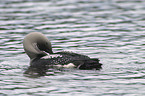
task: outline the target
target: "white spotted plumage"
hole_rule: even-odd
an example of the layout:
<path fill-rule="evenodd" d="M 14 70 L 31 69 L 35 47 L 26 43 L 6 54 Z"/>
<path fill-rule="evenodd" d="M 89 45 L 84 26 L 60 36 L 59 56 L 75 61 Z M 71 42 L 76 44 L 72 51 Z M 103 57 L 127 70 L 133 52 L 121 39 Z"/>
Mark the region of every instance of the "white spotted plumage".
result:
<path fill-rule="evenodd" d="M 47 55 L 43 57 L 39 58 L 42 59 L 48 59 L 53 58 L 62 57 L 62 55 L 58 54 L 50 54 L 52 55 Z"/>

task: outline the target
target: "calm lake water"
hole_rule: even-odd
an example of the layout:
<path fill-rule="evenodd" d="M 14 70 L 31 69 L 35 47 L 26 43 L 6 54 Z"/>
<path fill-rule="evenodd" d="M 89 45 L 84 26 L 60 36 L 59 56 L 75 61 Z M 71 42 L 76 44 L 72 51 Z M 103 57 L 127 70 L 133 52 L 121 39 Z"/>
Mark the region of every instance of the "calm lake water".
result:
<path fill-rule="evenodd" d="M 145 96 L 145 0 L 0 0 L 0 96 Z M 46 35 L 49 40 L 51 40 L 54 52 L 63 51 L 71 51 L 83 54 L 95 58 L 99 58 L 103 66 L 102 70 L 98 71 L 90 70 L 77 70 L 59 71 L 55 70 L 48 73 L 49 75 L 37 78 L 33 78 L 22 75 L 29 65 L 29 59 L 24 52 L 22 42 L 26 34 L 32 32 L 41 32 Z"/>

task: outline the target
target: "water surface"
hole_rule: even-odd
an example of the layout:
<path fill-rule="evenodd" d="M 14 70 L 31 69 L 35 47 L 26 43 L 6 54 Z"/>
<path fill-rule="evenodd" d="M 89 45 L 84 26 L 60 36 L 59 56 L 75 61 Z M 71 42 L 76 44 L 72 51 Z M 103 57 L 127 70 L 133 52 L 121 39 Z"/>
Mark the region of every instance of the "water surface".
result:
<path fill-rule="evenodd" d="M 145 5 L 145 0 L 0 0 L 0 69 L 0 95 L 5 96 L 63 96 L 61 95 L 68 96 L 145 96 L 145 79 L 145 59 L 145 37 Z M 94 58 L 99 58 L 101 63 L 103 63 L 103 69 L 99 71 L 89 70 L 90 71 L 82 70 L 60 71 L 51 71 L 49 75 L 37 78 L 32 78 L 24 76 L 23 73 L 29 65 L 29 59 L 24 52 L 22 44 L 23 39 L 29 32 L 41 32 L 46 35 L 48 39 L 52 41 L 53 51 L 57 52 L 65 50 L 66 51 L 71 51 L 87 55 Z"/>

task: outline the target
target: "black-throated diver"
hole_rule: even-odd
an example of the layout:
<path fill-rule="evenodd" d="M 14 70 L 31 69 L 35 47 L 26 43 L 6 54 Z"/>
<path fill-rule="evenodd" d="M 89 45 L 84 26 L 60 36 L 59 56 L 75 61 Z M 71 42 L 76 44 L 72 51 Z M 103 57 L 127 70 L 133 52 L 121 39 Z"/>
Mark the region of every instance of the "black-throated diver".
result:
<path fill-rule="evenodd" d="M 99 59 L 95 58 L 91 58 L 87 56 L 75 53 L 65 51 L 61 52 L 53 53 L 51 45 L 51 42 L 41 33 L 37 32 L 34 32 L 27 34 L 23 41 L 23 43 L 24 49 L 27 55 L 29 56 L 30 60 L 30 65 L 29 69 L 31 69 L 39 71 L 40 74 L 42 70 L 42 75 L 43 73 L 43 71 L 49 69 L 47 68 L 62 67 L 73 67 L 78 69 L 89 70 L 94 69 L 98 70 L 101 69 L 101 63 L 99 63 Z"/>

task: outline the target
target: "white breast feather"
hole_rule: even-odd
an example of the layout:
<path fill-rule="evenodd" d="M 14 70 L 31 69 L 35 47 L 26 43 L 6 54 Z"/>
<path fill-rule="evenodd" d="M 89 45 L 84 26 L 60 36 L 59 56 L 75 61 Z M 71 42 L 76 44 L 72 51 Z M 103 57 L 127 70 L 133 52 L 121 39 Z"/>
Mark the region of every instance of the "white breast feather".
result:
<path fill-rule="evenodd" d="M 66 65 L 56 64 L 58 65 L 53 65 L 53 67 L 58 68 L 74 68 L 76 66 L 72 63 L 70 63 Z"/>
<path fill-rule="evenodd" d="M 64 68 L 74 68 L 76 66 L 72 63 L 70 63 L 66 65 L 63 65 Z"/>

